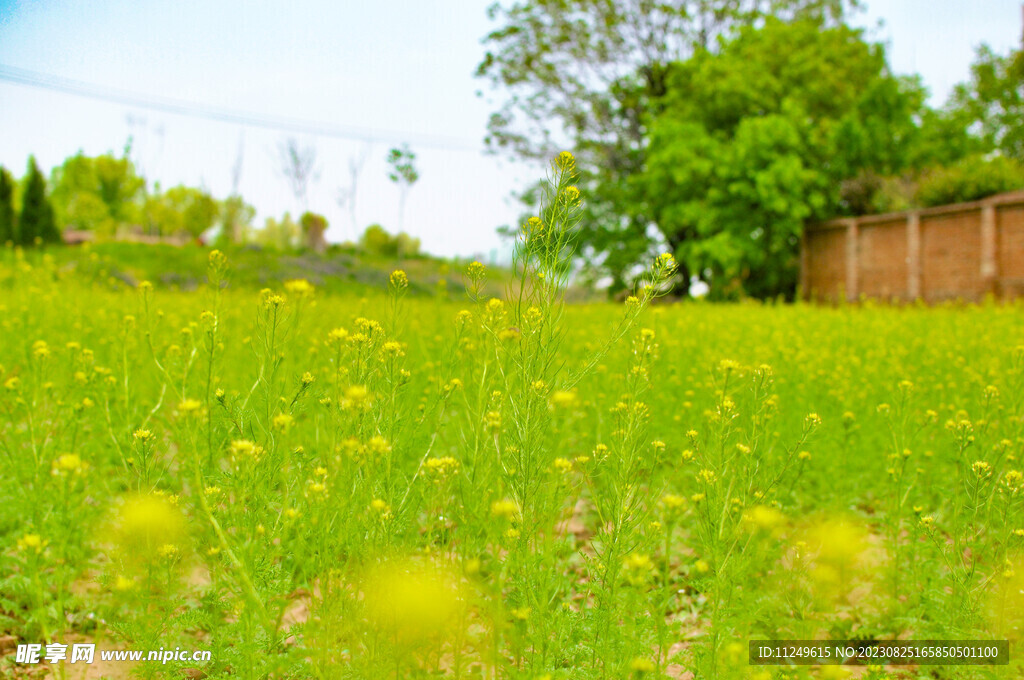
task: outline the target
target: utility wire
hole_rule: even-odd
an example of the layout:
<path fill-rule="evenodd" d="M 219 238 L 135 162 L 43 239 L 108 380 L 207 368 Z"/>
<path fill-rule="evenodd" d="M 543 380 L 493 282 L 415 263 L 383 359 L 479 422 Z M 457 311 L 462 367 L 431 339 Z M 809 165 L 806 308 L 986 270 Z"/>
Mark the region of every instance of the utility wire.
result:
<path fill-rule="evenodd" d="M 480 151 L 479 146 L 462 139 L 448 137 L 334 125 L 320 122 L 251 113 L 152 95 L 145 95 L 128 91 L 86 83 L 61 77 L 0 64 L 0 80 L 113 103 L 222 122 L 317 136 L 369 142 L 387 142 L 408 141 L 422 147 L 460 151 Z"/>

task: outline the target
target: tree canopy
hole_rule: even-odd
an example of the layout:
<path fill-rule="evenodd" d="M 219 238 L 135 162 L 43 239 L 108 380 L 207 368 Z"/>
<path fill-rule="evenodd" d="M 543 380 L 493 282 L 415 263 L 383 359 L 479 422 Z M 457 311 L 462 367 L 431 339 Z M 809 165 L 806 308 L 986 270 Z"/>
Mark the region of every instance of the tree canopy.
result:
<path fill-rule="evenodd" d="M 581 222 L 581 260 L 593 279 L 610 276 L 613 290 L 628 285 L 640 262 L 667 246 L 680 261 L 678 288 L 685 293 L 697 278 L 709 284 L 713 295 L 793 296 L 800 231 L 808 220 L 909 208 L 943 195 L 957 200 L 1016 183 L 1015 166 L 980 154 L 991 153 L 1017 159 L 1024 145 L 1024 93 L 1019 52 L 1003 58 L 981 49 L 970 80 L 944 109 L 931 109 L 919 79 L 892 75 L 883 49 L 846 23 L 857 2 L 831 1 L 681 0 L 677 1 L 525 0 L 491 6 L 490 17 L 501 25 L 484 39 L 488 50 L 476 73 L 501 87 L 507 96 L 490 118 L 487 141 L 491 148 L 524 159 L 544 158 L 562 146 L 577 152 L 587 207 Z M 527 189 L 521 196 L 528 205 L 536 194 Z"/>
<path fill-rule="evenodd" d="M 718 291 L 738 290 L 757 297 L 795 292 L 797 247 L 803 222 L 844 212 L 841 182 L 868 170 L 885 174 L 901 173 L 918 138 L 916 117 L 923 105 L 924 93 L 917 81 L 896 78 L 889 73 L 881 47 L 864 42 L 860 32 L 845 26 L 823 29 L 818 22 L 768 20 L 762 28 L 744 27 L 717 52 L 702 51 L 673 68 L 660 113 L 651 120 L 646 167 L 632 179 L 640 187 L 644 213 L 650 216 L 662 240 L 698 276 Z"/>
<path fill-rule="evenodd" d="M 581 253 L 599 274 L 611 274 L 616 288 L 625 285 L 632 267 L 651 253 L 653 219 L 642 210 L 643 201 L 636 184 L 627 180 L 643 171 L 648 143 L 648 122 L 668 90 L 671 67 L 701 51 L 715 51 L 720 37 L 732 35 L 739 27 L 759 25 L 767 16 L 812 19 L 828 26 L 842 21 L 857 0 L 624 0 L 528 0 L 491 6 L 488 16 L 501 25 L 484 39 L 488 50 L 476 73 L 503 89 L 507 96 L 490 118 L 486 140 L 492 150 L 531 160 L 546 159 L 562 148 L 572 148 L 579 161 L 580 183 L 587 197 L 582 222 Z M 537 193 L 528 189 L 521 198 L 531 204 Z M 690 276 L 683 262 L 681 280 Z"/>
<path fill-rule="evenodd" d="M 126 153 L 121 159 L 109 154 L 91 157 L 80 152 L 68 159 L 52 172 L 53 200 L 57 218 L 62 225 L 106 235 L 112 235 L 120 225 L 133 222 L 138 219 L 139 202 L 145 190 L 145 180 L 137 175 L 134 165 Z"/>

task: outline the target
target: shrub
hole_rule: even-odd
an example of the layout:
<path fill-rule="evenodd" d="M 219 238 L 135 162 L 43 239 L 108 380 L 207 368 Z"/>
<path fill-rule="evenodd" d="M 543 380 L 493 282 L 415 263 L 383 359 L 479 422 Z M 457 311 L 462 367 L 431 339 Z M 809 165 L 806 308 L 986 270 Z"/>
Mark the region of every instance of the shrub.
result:
<path fill-rule="evenodd" d="M 374 224 L 367 227 L 360 240 L 360 247 L 367 254 L 389 257 L 403 256 L 407 257 L 419 255 L 421 244 L 420 240 L 402 232 L 394 237 L 379 224 Z"/>
<path fill-rule="evenodd" d="M 1019 163 L 1009 158 L 1001 156 L 990 158 L 974 154 L 953 165 L 933 170 L 924 176 L 919 183 L 916 195 L 916 203 L 923 207 L 929 207 L 977 200 L 992 195 L 1017 189 L 1024 187 L 1024 167 Z"/>

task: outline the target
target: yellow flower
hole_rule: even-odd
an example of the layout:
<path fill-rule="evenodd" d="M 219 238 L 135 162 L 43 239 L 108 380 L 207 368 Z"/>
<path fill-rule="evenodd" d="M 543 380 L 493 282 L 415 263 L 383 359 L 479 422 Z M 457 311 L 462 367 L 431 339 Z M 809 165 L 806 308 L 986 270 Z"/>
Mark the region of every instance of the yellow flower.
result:
<path fill-rule="evenodd" d="M 554 469 L 560 473 L 565 474 L 569 473 L 572 469 L 572 462 L 564 457 L 559 457 L 554 460 L 553 465 Z"/>
<path fill-rule="evenodd" d="M 334 345 L 339 344 L 348 338 L 349 334 L 347 329 L 339 327 L 332 330 L 328 333 L 328 343 Z"/>
<path fill-rule="evenodd" d="M 366 387 L 361 385 L 354 385 L 346 388 L 343 408 L 360 408 L 366 405 L 369 400 L 369 393 Z"/>
<path fill-rule="evenodd" d="M 426 563 L 404 561 L 381 565 L 371 571 L 361 587 L 368 625 L 374 630 L 380 631 L 399 644 L 414 644 L 451 633 L 453 623 L 465 610 L 467 599 L 458 580 L 441 567 Z"/>
<path fill-rule="evenodd" d="M 158 554 L 166 559 L 172 559 L 177 556 L 178 552 L 178 548 L 173 544 L 162 544 L 158 549 Z"/>
<path fill-rule="evenodd" d="M 485 266 L 477 260 L 469 264 L 466 271 L 468 277 L 473 281 L 477 281 L 483 278 L 485 274 Z"/>
<path fill-rule="evenodd" d="M 142 559 L 159 550 L 162 546 L 173 543 L 185 530 L 181 514 L 166 500 L 156 495 L 130 497 L 120 508 L 116 537 L 128 557 Z"/>
<path fill-rule="evenodd" d="M 51 352 L 48 345 L 45 341 L 39 340 L 33 344 L 33 354 L 36 358 L 43 359 L 50 357 Z"/>
<path fill-rule="evenodd" d="M 208 266 L 213 269 L 219 271 L 223 271 L 227 266 L 228 261 L 226 255 L 221 251 L 217 249 L 211 251 L 208 257 Z"/>
<path fill-rule="evenodd" d="M 685 498 L 681 496 L 673 494 L 666 494 L 661 498 L 661 502 L 664 508 L 669 511 L 676 511 L 682 508 L 685 504 Z"/>
<path fill-rule="evenodd" d="M 405 271 L 399 269 L 392 272 L 389 277 L 389 281 L 392 287 L 393 287 L 397 290 L 403 290 L 408 287 L 409 283 L 408 277 Z"/>
<path fill-rule="evenodd" d="M 436 481 L 440 481 L 458 472 L 459 466 L 458 461 L 451 457 L 442 457 L 438 458 L 432 457 L 427 459 L 425 465 L 427 472 L 435 477 Z"/>
<path fill-rule="evenodd" d="M 573 154 L 568 151 L 562 151 L 556 156 L 555 163 L 560 170 L 571 171 L 575 166 L 575 159 Z"/>
<path fill-rule="evenodd" d="M 550 401 L 553 406 L 563 408 L 569 408 L 575 405 L 578 399 L 577 393 L 574 391 L 556 390 L 551 394 Z"/>
<path fill-rule="evenodd" d="M 69 453 L 60 455 L 53 464 L 53 469 L 55 474 L 77 472 L 81 471 L 85 466 L 78 454 Z"/>
<path fill-rule="evenodd" d="M 17 540 L 18 549 L 26 552 L 31 551 L 37 554 L 41 553 L 47 544 L 48 542 L 42 540 L 38 534 L 26 534 Z"/>
<path fill-rule="evenodd" d="M 136 583 L 134 580 L 123 575 L 118 575 L 113 585 L 114 590 L 123 592 L 131 590 L 136 587 Z"/>
<path fill-rule="evenodd" d="M 294 279 L 285 281 L 284 286 L 286 292 L 301 297 L 307 297 L 312 294 L 314 287 L 307 279 Z"/>
<path fill-rule="evenodd" d="M 642 657 L 634 657 L 629 664 L 629 669 L 638 675 L 652 672 L 656 669 L 654 663 L 649 659 Z"/>
<path fill-rule="evenodd" d="M 272 308 L 276 309 L 285 305 L 286 299 L 283 295 L 275 294 L 268 289 L 264 289 L 261 293 L 261 302 L 262 306 L 269 309 Z"/>
<path fill-rule="evenodd" d="M 777 510 L 767 506 L 760 505 L 752 507 L 744 516 L 744 519 L 758 528 L 770 531 L 781 525 L 785 521 L 785 517 Z"/>
<path fill-rule="evenodd" d="M 196 399 L 189 398 L 182 401 L 179 405 L 179 411 L 184 414 L 189 415 L 198 413 L 202 406 L 202 402 Z"/>
<path fill-rule="evenodd" d="M 520 621 L 524 621 L 528 619 L 532 611 L 531 607 L 523 607 L 510 610 L 510 614 L 513 619 Z"/>
<path fill-rule="evenodd" d="M 233 440 L 230 446 L 230 452 L 233 458 L 240 458 L 257 459 L 263 452 L 263 448 L 249 440 Z"/>
<path fill-rule="evenodd" d="M 513 501 L 509 499 L 504 499 L 502 500 L 494 501 L 491 506 L 491 513 L 495 516 L 509 519 L 518 515 L 519 510 L 517 504 Z"/>
<path fill-rule="evenodd" d="M 387 454 L 392 450 L 391 446 L 383 436 L 375 435 L 366 442 L 366 450 L 370 453 L 380 456 Z"/>
<path fill-rule="evenodd" d="M 290 429 L 294 421 L 294 417 L 289 414 L 279 413 L 273 417 L 272 421 L 273 427 L 286 432 Z"/>

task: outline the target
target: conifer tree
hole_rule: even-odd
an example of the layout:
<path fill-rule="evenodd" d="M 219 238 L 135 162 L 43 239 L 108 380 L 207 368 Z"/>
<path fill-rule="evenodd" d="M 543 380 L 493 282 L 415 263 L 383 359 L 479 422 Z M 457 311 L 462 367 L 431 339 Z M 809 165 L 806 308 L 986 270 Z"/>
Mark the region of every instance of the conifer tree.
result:
<path fill-rule="evenodd" d="M 46 195 L 46 182 L 33 156 L 29 163 L 28 176 L 19 224 L 19 242 L 27 247 L 37 244 L 37 238 L 40 243 L 52 243 L 61 241 L 61 237 L 57 228 L 53 209 Z"/>
<path fill-rule="evenodd" d="M 6 169 L 0 166 L 0 246 L 8 242 L 16 242 L 15 215 L 13 203 L 14 179 Z"/>

